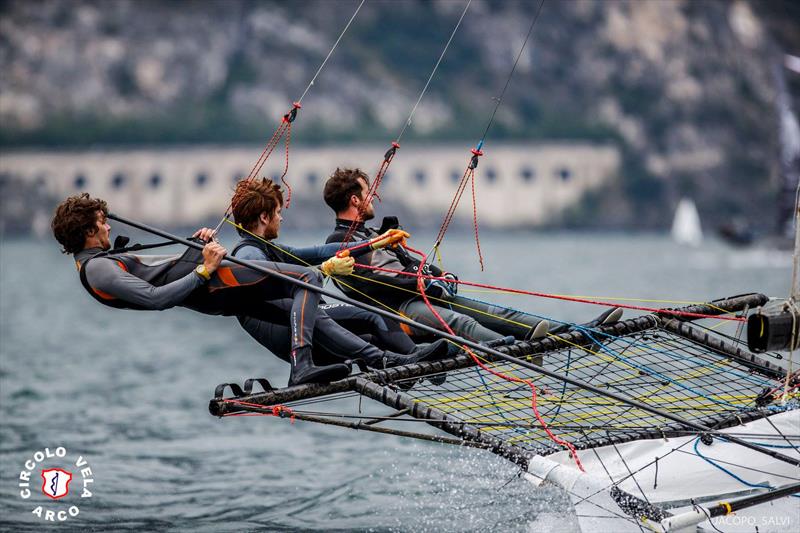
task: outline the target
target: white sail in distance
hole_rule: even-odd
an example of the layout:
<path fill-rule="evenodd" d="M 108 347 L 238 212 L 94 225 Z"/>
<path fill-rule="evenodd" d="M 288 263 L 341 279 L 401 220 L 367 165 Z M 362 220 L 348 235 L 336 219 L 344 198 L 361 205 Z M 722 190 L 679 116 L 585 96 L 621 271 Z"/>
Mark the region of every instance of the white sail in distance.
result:
<path fill-rule="evenodd" d="M 702 231 L 698 212 L 694 202 L 688 198 L 683 198 L 679 203 L 674 216 L 671 233 L 673 240 L 680 244 L 692 246 L 699 246 L 702 240 Z"/>

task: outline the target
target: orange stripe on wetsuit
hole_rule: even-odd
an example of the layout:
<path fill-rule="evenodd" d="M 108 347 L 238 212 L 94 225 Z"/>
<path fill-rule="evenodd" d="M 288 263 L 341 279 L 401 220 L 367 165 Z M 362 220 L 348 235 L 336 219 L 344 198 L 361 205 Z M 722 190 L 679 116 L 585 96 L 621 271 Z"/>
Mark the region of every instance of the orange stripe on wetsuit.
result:
<path fill-rule="evenodd" d="M 92 287 L 93 292 L 103 299 L 108 300 L 113 300 L 117 299 L 116 297 L 99 289 Z M 121 261 L 116 261 L 117 264 L 123 271 L 128 272 L 127 266 Z M 76 263 L 80 270 L 80 264 L 76 262 Z"/>
<path fill-rule="evenodd" d="M 220 266 L 216 271 L 209 284 L 209 291 L 253 285 L 258 283 L 269 277 L 267 274 L 260 273 L 246 267 L 236 266 Z M 290 271 L 281 271 L 282 274 L 300 278 L 304 274 Z"/>

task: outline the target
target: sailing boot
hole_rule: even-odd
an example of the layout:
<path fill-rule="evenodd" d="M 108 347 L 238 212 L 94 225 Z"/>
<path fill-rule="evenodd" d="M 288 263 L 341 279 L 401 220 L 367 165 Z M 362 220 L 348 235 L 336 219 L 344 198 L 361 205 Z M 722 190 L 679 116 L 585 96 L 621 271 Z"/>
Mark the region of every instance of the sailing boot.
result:
<path fill-rule="evenodd" d="M 587 328 L 589 329 L 617 322 L 623 316 L 623 308 L 615 307 L 606 310 L 595 318 L 585 323 L 578 325 L 566 324 L 562 324 L 550 330 L 550 334 L 558 334 L 570 332 L 579 328 Z"/>
<path fill-rule="evenodd" d="M 324 384 L 343 379 L 350 375 L 351 370 L 349 366 L 344 364 L 334 364 L 323 366 L 315 366 L 312 359 L 311 346 L 306 346 L 292 351 L 290 360 L 291 366 L 291 371 L 288 386 L 292 386 L 311 383 L 319 383 Z"/>
<path fill-rule="evenodd" d="M 582 325 L 585 328 L 594 328 L 603 325 L 614 323 L 619 321 L 623 314 L 623 308 L 615 307 L 605 311 L 592 320 Z"/>
<path fill-rule="evenodd" d="M 604 325 L 615 323 L 622 317 L 623 311 L 621 308 L 615 307 L 605 311 L 592 320 L 586 323 L 581 325 L 583 328 L 592 329 Z M 606 342 L 610 338 L 604 336 L 595 334 L 594 336 L 594 341 L 582 346 L 585 351 L 590 354 L 599 354 L 605 345 L 603 337 L 605 337 Z"/>
<path fill-rule="evenodd" d="M 385 368 L 408 365 L 424 361 L 431 361 L 446 358 L 448 354 L 448 342 L 444 339 L 439 339 L 431 343 L 417 346 L 415 350 L 408 354 L 401 354 L 386 350 L 383 354 L 381 360 L 369 362 L 370 366 Z"/>
<path fill-rule="evenodd" d="M 530 329 L 526 335 L 525 334 L 524 340 L 530 342 L 543 338 L 547 335 L 550 329 L 550 325 L 549 321 L 545 320 L 541 320 L 535 327 Z"/>

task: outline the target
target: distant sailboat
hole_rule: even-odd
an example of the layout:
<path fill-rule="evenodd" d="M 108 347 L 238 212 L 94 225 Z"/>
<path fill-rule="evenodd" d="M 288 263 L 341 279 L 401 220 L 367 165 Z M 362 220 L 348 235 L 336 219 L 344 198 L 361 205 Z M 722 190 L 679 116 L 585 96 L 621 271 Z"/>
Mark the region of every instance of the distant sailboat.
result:
<path fill-rule="evenodd" d="M 694 202 L 688 198 L 682 198 L 676 210 L 672 226 L 671 234 L 674 241 L 680 244 L 692 246 L 699 246 L 702 240 L 702 231 L 698 212 Z"/>

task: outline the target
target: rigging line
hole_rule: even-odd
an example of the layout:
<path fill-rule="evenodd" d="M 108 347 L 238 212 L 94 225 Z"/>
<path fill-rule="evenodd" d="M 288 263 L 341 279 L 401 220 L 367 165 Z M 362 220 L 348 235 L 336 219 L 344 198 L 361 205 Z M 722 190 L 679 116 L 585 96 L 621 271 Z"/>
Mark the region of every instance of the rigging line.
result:
<path fill-rule="evenodd" d="M 650 348 L 647 344 L 639 342 L 634 341 L 634 345 L 641 347 L 649 348 L 657 353 L 661 353 L 665 355 L 671 355 L 671 351 Z M 747 380 L 755 382 L 759 384 L 763 385 L 767 382 L 757 381 L 749 375 L 745 374 L 741 376 L 741 377 Z M 728 402 L 721 402 L 714 399 L 705 395 L 699 395 L 709 399 L 710 401 L 724 405 L 728 405 L 733 406 L 733 404 L 728 404 Z M 671 378 L 666 378 L 670 383 L 677 384 L 682 388 L 685 388 L 685 386 L 680 384 L 678 381 Z M 604 336 L 616 340 L 617 338 L 612 335 L 604 334 Z M 614 359 L 626 361 L 625 357 L 619 356 Z M 590 350 L 590 352 L 596 355 L 601 355 L 601 354 Z M 641 365 L 642 368 L 650 369 L 645 365 Z M 458 304 L 454 304 L 460 307 L 464 307 L 469 308 L 465 306 L 461 306 Z M 732 371 L 739 375 L 740 373 L 736 371 Z M 362 278 L 368 280 L 370 278 Z M 417 293 L 413 291 L 408 292 L 414 292 L 415 295 Z M 613 358 L 610 362 L 614 362 Z M 489 391 L 490 396 L 492 391 Z M 407 288 L 402 290 L 408 290 Z M 605 351 L 608 352 L 607 348 Z"/>
<path fill-rule="evenodd" d="M 625 459 L 619 450 L 616 444 L 612 440 L 611 444 L 621 461 L 627 471 L 630 475 L 633 481 L 644 499 L 646 503 L 652 505 L 643 489 L 642 488 L 638 480 L 633 474 Z M 610 433 L 606 430 L 606 434 L 610 440 L 611 438 Z"/>
<path fill-rule="evenodd" d="M 295 409 L 295 406 L 309 405 L 322 402 L 324 400 L 314 401 L 290 402 L 284 404 L 295 412 L 305 414 L 314 414 L 322 416 L 337 417 L 355 419 L 371 419 L 390 420 L 396 422 L 427 423 L 429 419 L 410 416 L 403 418 L 362 414 L 350 414 L 342 412 L 326 411 L 312 411 Z M 640 430 L 650 428 L 624 428 L 606 425 L 593 425 L 589 428 L 567 424 L 547 424 L 551 427 L 567 432 L 577 432 L 583 434 L 586 440 L 591 440 L 586 434 L 586 429 L 602 430 L 608 433 L 620 434 L 631 433 L 638 434 Z M 503 421 L 482 421 L 468 418 L 460 421 L 461 424 L 482 427 L 521 428 L 529 430 L 542 429 L 541 425 L 530 422 L 524 423 L 519 423 L 507 419 Z M 670 429 L 670 433 L 675 433 L 677 437 L 692 435 L 696 435 L 696 431 L 692 431 L 676 429 Z M 725 435 L 739 436 L 747 438 L 758 438 L 757 434 L 726 432 Z M 359 397 L 358 392 L 351 396 L 335 397 L 331 396 L 327 401 Z M 778 439 L 773 435 L 762 435 L 759 440 Z M 652 464 L 652 462 L 633 472 L 635 474 Z M 425 402 L 420 402 L 424 405 L 430 405 Z M 666 455 L 658 457 L 662 460 Z M 767 443 L 765 446 L 774 446 Z"/>
<path fill-rule="evenodd" d="M 686 446 L 692 442 L 692 439 L 688 439 L 682 444 L 677 447 L 672 449 L 661 456 L 658 456 L 653 460 L 638 468 L 631 473 L 622 477 L 615 482 L 609 473 L 609 476 L 613 482 L 609 485 L 601 488 L 593 493 L 586 496 L 574 504 L 577 505 L 589 499 L 602 492 L 609 490 L 616 485 L 619 486 L 628 479 L 645 470 L 656 463 L 657 460 L 662 460 L 668 456 Z M 595 453 L 600 458 L 594 448 L 591 448 Z M 691 452 L 683 452 L 689 454 Z M 601 464 L 605 468 L 601 460 Z"/>
<path fill-rule="evenodd" d="M 681 300 L 655 299 L 611 296 L 593 295 L 559 294 L 559 296 L 567 296 L 592 300 L 625 301 L 655 303 L 661 303 L 685 306 L 690 306 L 704 305 L 716 310 L 724 314 L 734 314 L 737 312 L 728 311 L 709 302 Z M 478 293 L 497 293 L 504 294 L 503 290 L 491 290 L 465 289 L 464 292 Z M 512 295 L 515 293 L 507 293 Z"/>
<path fill-rule="evenodd" d="M 577 452 L 573 444 L 563 439 L 556 435 L 550 430 L 541 416 L 537 404 L 537 387 L 530 378 L 521 378 L 498 371 L 492 369 L 481 361 L 465 343 L 463 348 L 482 369 L 495 376 L 510 382 L 525 383 L 531 389 L 531 408 L 537 420 L 542 424 L 542 428 L 547 435 L 553 442 L 566 448 L 570 453 L 571 457 L 580 471 L 585 472 Z M 417 281 L 420 294 L 427 307 L 440 323 L 448 334 L 455 337 L 455 334 L 451 327 L 434 308 L 424 291 L 422 277 L 422 268 L 417 270 Z M 427 257 L 424 253 L 411 247 L 407 247 L 407 251 L 421 256 L 421 264 L 426 263 Z"/>
<path fill-rule="evenodd" d="M 226 254 L 225 258 L 230 262 L 304 289 L 347 303 L 382 316 L 392 318 L 407 325 L 485 353 L 501 360 L 512 363 L 545 375 L 551 378 L 566 381 L 573 385 L 607 398 L 613 399 L 669 419 L 682 425 L 719 436 L 723 439 L 796 466 L 800 466 L 800 460 L 750 443 L 744 440 L 725 435 L 721 435 L 704 424 L 690 421 L 672 413 L 658 409 L 636 400 L 588 383 L 533 364 L 495 349 L 449 333 L 443 332 L 405 317 L 397 317 L 384 310 L 303 281 L 278 271 L 266 268 L 256 263 L 240 259 Z M 151 226 L 109 213 L 108 218 L 175 242 L 196 250 L 203 250 L 202 245 Z"/>
<path fill-rule="evenodd" d="M 697 397 L 705 398 L 711 402 L 737 409 L 741 406 L 721 400 L 717 400 L 711 395 L 698 391 L 691 387 L 683 384 L 678 380 L 674 379 L 662 372 L 636 362 L 632 359 L 624 356 L 620 353 L 616 353 L 600 342 L 591 333 L 598 334 L 587 328 L 582 328 L 578 326 L 582 333 L 588 337 L 593 343 L 601 345 L 601 351 L 609 355 L 609 356 L 637 369 L 644 371 L 651 375 L 675 385 L 692 393 Z M 575 347 L 581 349 L 580 345 L 576 343 L 562 339 L 562 341 Z M 587 350 L 596 355 L 602 355 L 599 351 Z"/>
<path fill-rule="evenodd" d="M 366 0 L 362 0 L 351 17 L 335 42 L 320 66 L 297 102 L 301 104 L 303 99 L 312 86 L 314 85 L 315 81 L 323 69 L 336 48 L 356 17 Z"/>
<path fill-rule="evenodd" d="M 461 24 L 473 0 L 469 0 L 466 5 L 460 17 L 438 59 L 427 81 L 401 130 L 399 135 L 391 144 L 391 146 L 384 155 L 383 160 L 370 186 L 369 187 L 362 203 L 359 207 L 357 216 L 351 223 L 343 239 L 342 249 L 344 249 L 358 226 L 359 220 L 363 219 L 364 210 L 368 207 L 376 195 L 380 201 L 378 190 L 384 177 L 400 146 L 399 142 L 404 133 L 411 123 L 414 115 L 432 80 L 442 60 Z"/>
<path fill-rule="evenodd" d="M 447 303 L 448 305 L 470 310 L 482 314 L 493 316 L 498 319 L 518 325 L 528 327 L 527 325 L 508 319 L 501 317 L 464 305 L 454 302 L 449 302 L 438 298 L 428 297 L 431 299 L 441 302 Z M 350 275 L 362 280 L 383 285 L 407 292 L 417 295 L 416 291 L 394 286 L 380 281 L 353 274 Z M 640 341 L 634 341 L 633 346 L 640 348 L 646 348 L 656 353 L 660 353 L 664 355 L 672 355 L 672 352 L 668 350 L 656 349 L 647 344 Z M 763 380 L 759 381 L 754 377 L 748 374 L 742 374 L 737 371 L 731 370 L 744 379 L 765 386 L 771 385 L 771 382 Z M 348 285 L 339 279 L 340 283 L 385 307 L 391 310 L 389 307 L 368 295 Z M 613 340 L 623 339 L 609 334 L 603 334 L 604 336 Z M 520 311 L 519 312 L 539 318 L 544 318 L 540 316 Z M 595 355 L 599 355 L 597 352 L 589 351 Z M 397 310 L 392 310 L 402 316 Z M 516 310 L 512 308 L 505 308 L 507 309 Z M 481 300 L 474 300 L 479 302 Z"/>
<path fill-rule="evenodd" d="M 432 257 L 437 253 L 456 211 L 468 181 L 471 183 L 473 218 L 473 223 L 478 256 L 482 272 L 484 268 L 484 262 L 480 245 L 476 196 L 475 187 L 475 170 L 478 165 L 479 157 L 483 155 L 482 148 L 489 130 L 515 71 L 518 63 L 530 37 L 541 12 L 544 0 L 541 1 L 523 43 L 518 53 L 500 96 L 496 99 L 496 104 L 482 136 L 475 149 L 471 151 L 472 155 L 440 228 L 431 251 L 427 256 Z"/>
<path fill-rule="evenodd" d="M 761 469 L 716 458 L 715 457 L 714 462 L 731 466 L 756 473 L 763 474 L 780 478 L 796 481 L 798 478 L 789 475 L 772 472 Z M 690 451 L 682 450 L 676 447 L 675 451 L 691 456 L 695 456 L 696 454 Z M 689 439 L 686 444 L 693 444 L 697 439 Z"/>
<path fill-rule="evenodd" d="M 495 118 L 495 116 L 501 103 L 512 78 L 518 63 L 530 37 L 533 29 L 540 15 L 544 0 L 541 1 L 529 29 L 522 46 L 519 51 L 504 87 L 497 101 L 488 123 L 479 143 L 477 150 L 481 149 L 487 134 Z"/>
<path fill-rule="evenodd" d="M 291 132 L 291 125 L 297 115 L 298 110 L 302 107 L 301 102 L 306 95 L 325 66 L 362 7 L 366 0 L 361 0 L 360 3 L 309 83 L 298 101 L 293 103 L 292 107 L 282 118 L 280 123 L 267 143 L 264 149 L 245 180 L 251 180 L 255 178 L 279 143 L 282 136 L 286 133 L 286 161 L 284 171 L 281 176 L 281 180 L 287 188 L 288 193 L 286 206 L 288 208 L 291 197 L 291 188 L 284 178 L 288 171 L 289 161 L 289 147 Z M 225 219 L 229 218 L 233 205 L 233 199 L 227 207 L 221 220 L 214 230 L 219 231 Z"/>
<path fill-rule="evenodd" d="M 587 496 L 585 499 L 591 498 L 604 490 L 608 490 L 615 484 L 619 485 L 631 477 L 645 470 L 656 463 L 659 459 L 663 460 L 670 455 L 676 452 L 680 452 L 689 455 L 695 455 L 690 452 L 681 449 L 694 442 L 694 439 L 686 439 L 683 443 L 651 461 L 634 470 L 632 474 L 622 477 L 618 482 L 614 483 Z M 750 467 L 744 466 L 718 459 L 718 462 L 765 474 L 773 475 L 777 477 L 785 477 L 789 479 L 795 479 L 790 477 L 779 474 L 769 472 Z M 747 437 L 753 435 L 742 433 L 726 432 L 727 435 Z M 696 435 L 696 431 L 678 430 L 669 430 L 676 432 L 681 432 L 687 435 Z M 717 427 L 724 421 L 720 421 L 720 423 L 711 428 Z M 582 502 L 578 501 L 576 505 Z"/>
<path fill-rule="evenodd" d="M 732 317 L 721 315 L 713 315 L 669 309 L 662 309 L 613 303 L 601 301 L 593 301 L 585 299 L 511 288 L 507 288 L 462 280 L 454 280 L 441 277 L 419 274 L 422 279 L 435 280 L 482 288 L 497 289 L 501 291 L 525 295 L 596 305 L 607 307 L 618 307 L 628 309 L 645 311 L 658 314 L 667 314 L 677 316 L 683 316 L 740 322 L 747 320 L 740 317 Z M 376 271 L 392 273 L 398 275 L 417 277 L 417 274 L 398 270 L 368 265 L 361 263 L 355 263 L 355 267 Z"/>
<path fill-rule="evenodd" d="M 784 441 L 797 451 L 800 452 L 800 448 L 793 444 L 775 425 L 769 418 L 769 415 L 765 415 L 763 419 L 767 421 Z"/>
<path fill-rule="evenodd" d="M 427 81 L 409 115 L 395 142 L 399 143 L 400 140 L 406 130 L 411 123 L 414 115 L 432 80 L 434 76 L 462 22 L 471 4 L 472 0 L 468 0 L 468 1 L 458 21 L 449 38 L 436 63 Z"/>
<path fill-rule="evenodd" d="M 738 476 L 731 471 L 717 464 L 716 462 L 701 454 L 698 448 L 698 444 L 700 443 L 700 437 L 697 437 L 694 441 L 694 450 L 696 455 L 711 465 L 745 485 L 754 488 L 760 488 L 773 489 L 775 488 L 766 483 L 758 483 L 758 484 L 749 482 Z M 800 493 L 789 495 L 796 498 L 800 498 Z"/>
<path fill-rule="evenodd" d="M 483 301 L 473 298 L 468 298 L 462 296 L 462 298 L 480 303 L 482 303 L 540 319 L 545 319 L 571 326 L 584 331 L 580 324 L 565 322 L 523 311 L 513 308 Z M 633 341 L 632 346 L 639 348 L 645 348 L 655 353 L 660 353 L 668 356 L 672 355 L 672 351 L 664 349 L 657 349 L 646 343 L 639 341 Z M 759 380 L 750 374 L 733 370 L 727 370 L 744 379 L 762 385 L 767 385 L 772 384 L 768 381 L 763 379 Z M 621 336 L 617 336 L 607 333 L 603 333 L 592 330 L 595 334 L 599 334 L 612 341 L 621 340 L 626 337 Z M 529 327 L 522 323 L 494 315 L 490 315 L 497 319 L 506 321 L 518 325 Z M 478 312 L 481 311 L 455 303 L 450 303 L 453 305 Z M 601 355 L 591 350 L 586 350 L 595 355 Z M 681 357 L 688 357 L 682 354 Z M 726 311 L 727 315 L 731 313 Z M 692 358 L 694 361 L 698 358 Z"/>

